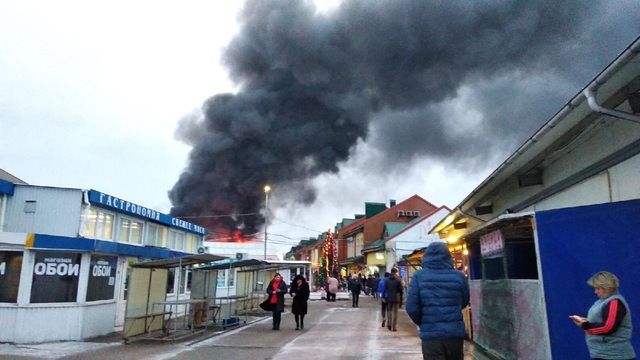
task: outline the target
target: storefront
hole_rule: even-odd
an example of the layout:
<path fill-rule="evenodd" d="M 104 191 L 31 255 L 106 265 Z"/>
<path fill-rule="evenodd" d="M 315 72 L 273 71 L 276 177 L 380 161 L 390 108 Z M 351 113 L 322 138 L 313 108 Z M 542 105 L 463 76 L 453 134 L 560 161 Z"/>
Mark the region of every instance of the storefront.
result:
<path fill-rule="evenodd" d="M 69 189 L 16 185 L 11 193 L 3 192 L 0 218 L 5 231 L 0 231 L 0 324 L 11 324 L 0 328 L 0 342 L 29 343 L 69 340 L 80 340 L 117 331 L 124 323 L 129 271 L 132 264 L 157 259 L 164 259 L 188 255 L 200 248 L 206 229 L 94 190 Z M 174 270 L 164 286 L 168 299 L 189 297 L 189 273 Z"/>

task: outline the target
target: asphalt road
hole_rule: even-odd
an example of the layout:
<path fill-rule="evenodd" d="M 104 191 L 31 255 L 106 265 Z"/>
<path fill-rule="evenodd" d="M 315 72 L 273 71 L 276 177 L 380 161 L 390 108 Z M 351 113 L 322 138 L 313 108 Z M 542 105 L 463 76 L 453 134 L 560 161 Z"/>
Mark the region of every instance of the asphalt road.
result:
<path fill-rule="evenodd" d="M 398 331 L 394 333 L 382 327 L 378 299 L 361 295 L 359 308 L 352 308 L 350 300 L 339 300 L 335 302 L 309 301 L 309 313 L 305 320 L 305 329 L 296 331 L 293 314 L 285 310 L 279 332 L 272 330 L 270 313 L 258 313 L 242 319 L 247 319 L 247 323 L 224 330 L 219 327 L 212 328 L 205 333 L 177 342 L 163 342 L 144 340 L 124 344 L 119 333 L 85 342 L 69 342 L 9 347 L 0 345 L 0 359 L 63 359 L 67 360 L 108 359 L 147 359 L 151 360 L 180 359 L 239 359 L 243 360 L 286 359 L 314 360 L 319 359 L 345 360 L 350 359 L 401 359 L 405 360 L 422 359 L 421 348 L 416 326 L 412 323 L 403 309 L 399 311 Z M 465 343 L 466 360 L 476 359 L 483 360 L 489 359 L 469 342 Z"/>

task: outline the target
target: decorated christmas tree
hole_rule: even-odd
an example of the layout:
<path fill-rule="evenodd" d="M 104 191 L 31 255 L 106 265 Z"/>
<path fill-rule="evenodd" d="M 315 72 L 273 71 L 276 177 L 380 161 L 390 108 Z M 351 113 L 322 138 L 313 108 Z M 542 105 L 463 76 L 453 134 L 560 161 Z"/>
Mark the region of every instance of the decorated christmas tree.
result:
<path fill-rule="evenodd" d="M 324 246 L 324 263 L 323 272 L 326 277 L 332 276 L 336 276 L 337 272 L 337 250 L 335 241 L 332 232 L 329 230 Z"/>

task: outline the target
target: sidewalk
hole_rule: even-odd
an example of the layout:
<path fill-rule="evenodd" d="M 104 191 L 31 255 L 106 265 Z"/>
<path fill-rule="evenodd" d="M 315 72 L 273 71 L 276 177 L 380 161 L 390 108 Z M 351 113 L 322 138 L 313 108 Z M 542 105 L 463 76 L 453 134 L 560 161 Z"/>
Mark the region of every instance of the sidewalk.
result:
<path fill-rule="evenodd" d="M 421 345 L 417 329 L 403 309 L 399 311 L 397 333 L 381 327 L 379 299 L 362 295 L 358 308 L 352 308 L 350 299 L 327 302 L 323 300 L 310 301 L 304 330 L 296 331 L 288 300 L 280 331 L 272 331 L 270 314 L 258 313 L 250 317 L 246 324 L 226 329 L 215 327 L 201 335 L 178 342 L 139 341 L 128 345 L 123 345 L 121 332 L 83 342 L 65 342 L 23 345 L 0 344 L 0 359 L 57 359 L 74 360 L 97 359 L 143 359 L 147 360 L 184 359 L 200 359 L 287 360 L 292 358 L 308 360 L 347 360 L 358 359 L 381 360 L 422 360 Z M 465 360 L 494 360 L 469 341 L 465 341 Z"/>

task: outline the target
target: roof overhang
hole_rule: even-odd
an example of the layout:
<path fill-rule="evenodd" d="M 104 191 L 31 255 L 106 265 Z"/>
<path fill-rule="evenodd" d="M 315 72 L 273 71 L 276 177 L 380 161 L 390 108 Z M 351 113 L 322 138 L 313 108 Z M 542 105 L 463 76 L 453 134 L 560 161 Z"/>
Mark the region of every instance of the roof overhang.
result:
<path fill-rule="evenodd" d="M 173 258 L 164 259 L 145 262 L 133 264 L 132 267 L 147 268 L 169 268 L 184 267 L 198 265 L 208 264 L 225 259 L 229 259 L 228 257 L 211 254 L 202 254 L 198 255 L 191 255 Z"/>

